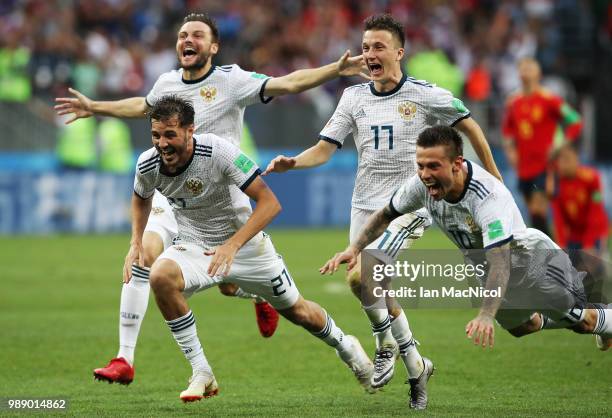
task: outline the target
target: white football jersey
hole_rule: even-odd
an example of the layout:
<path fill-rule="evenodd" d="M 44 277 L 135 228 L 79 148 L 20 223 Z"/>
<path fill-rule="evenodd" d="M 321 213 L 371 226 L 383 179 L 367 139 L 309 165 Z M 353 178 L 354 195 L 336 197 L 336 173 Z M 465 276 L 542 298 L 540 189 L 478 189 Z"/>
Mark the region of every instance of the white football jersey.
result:
<path fill-rule="evenodd" d="M 396 87 L 392 91 L 381 93 L 375 90 L 373 82 L 365 83 L 349 87 L 344 92 L 333 115 L 321 132 L 319 138 L 335 144 L 340 148 L 346 137 L 352 133 L 358 153 L 359 161 L 352 201 L 352 206 L 359 209 L 376 210 L 386 205 L 393 192 L 402 184 L 416 173 L 416 141 L 418 136 L 425 128 L 438 124 L 452 125 L 471 115 L 460 100 L 453 97 L 450 92 L 423 81 L 404 76 Z"/>
<path fill-rule="evenodd" d="M 512 249 L 556 249 L 560 248 L 548 237 L 536 229 L 527 228 L 512 195 L 505 185 L 478 165 L 466 160 L 464 166 L 467 171 L 466 184 L 460 199 L 454 204 L 443 199 L 436 202 L 430 195 L 417 174 L 402 185 L 392 197 L 391 204 L 398 213 L 408 213 L 425 207 L 433 219 L 450 239 L 461 249 L 487 249 L 509 243 Z"/>
<path fill-rule="evenodd" d="M 229 141 L 239 147 L 243 125 L 243 119 L 245 107 L 258 102 L 267 103 L 273 98 L 262 95 L 269 77 L 258 73 L 244 71 L 237 64 L 225 66 L 212 66 L 209 72 L 199 79 L 193 80 L 183 80 L 183 69 L 175 70 L 162 74 L 146 97 L 147 106 L 152 106 L 158 100 L 165 95 L 173 94 L 192 103 L 195 111 L 195 132 L 199 134 L 212 133 Z"/>
<path fill-rule="evenodd" d="M 165 172 L 160 156 L 154 147 L 142 153 L 138 160 L 134 186 L 135 194 L 144 199 L 150 198 L 156 190 L 166 197 L 172 207 L 178 226 L 178 238 L 187 243 L 193 243 L 206 248 L 221 245 L 245 224 L 252 212 L 248 196 L 243 192 L 260 173 L 258 166 L 240 151 L 236 146 L 213 134 L 194 135 L 194 153 L 190 162 L 177 173 L 171 174 Z"/>

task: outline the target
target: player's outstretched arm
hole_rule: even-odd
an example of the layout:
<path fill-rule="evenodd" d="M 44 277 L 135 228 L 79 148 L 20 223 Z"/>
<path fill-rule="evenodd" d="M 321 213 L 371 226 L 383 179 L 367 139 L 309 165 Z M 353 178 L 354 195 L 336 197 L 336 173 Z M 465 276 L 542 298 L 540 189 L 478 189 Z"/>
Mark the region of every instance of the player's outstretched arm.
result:
<path fill-rule="evenodd" d="M 256 202 L 256 207 L 246 223 L 231 237 L 222 245 L 213 250 L 207 251 L 204 254 L 213 256 L 209 266 L 208 273 L 210 276 L 214 276 L 218 273 L 224 275 L 228 274 L 236 254 L 241 247 L 258 233 L 264 229 L 278 214 L 281 210 L 281 206 L 275 195 L 261 178 L 257 177 L 244 191 L 248 196 Z"/>
<path fill-rule="evenodd" d="M 357 263 L 359 255 L 364 248 L 379 237 L 387 228 L 390 223 L 396 218 L 401 215 L 389 205 L 377 211 L 369 217 L 365 225 L 361 230 L 357 238 L 342 252 L 337 254 L 333 257 L 323 266 L 318 270 L 322 274 L 332 274 L 336 272 L 341 264 L 347 264 L 347 270 L 354 268 Z"/>
<path fill-rule="evenodd" d="M 369 79 L 362 71 L 367 69 L 362 56 L 351 57 L 348 49 L 337 62 L 313 69 L 301 69 L 281 77 L 272 78 L 265 84 L 264 95 L 268 97 L 299 93 L 315 87 L 340 76 L 348 76 L 361 75 Z"/>
<path fill-rule="evenodd" d="M 503 182 L 503 180 L 494 160 L 490 147 L 482 130 L 478 124 L 471 118 L 465 118 L 454 126 L 467 136 L 471 144 L 484 167 L 488 172 Z"/>
<path fill-rule="evenodd" d="M 484 297 L 481 309 L 477 317 L 469 322 L 466 326 L 466 333 L 468 338 L 473 338 L 474 344 L 477 345 L 493 347 L 494 343 L 494 319 L 500 306 L 507 287 L 510 274 L 510 244 L 506 244 L 489 250 L 486 253 L 487 262 L 490 266 L 489 273 L 486 282 L 485 289 L 490 292 L 499 289 L 500 293 L 498 297 Z"/>
<path fill-rule="evenodd" d="M 54 107 L 58 115 L 73 114 L 72 118 L 67 121 L 66 124 L 71 123 L 80 118 L 86 118 L 96 114 L 125 118 L 144 118 L 148 107 L 144 97 L 135 97 L 114 101 L 94 101 L 92 100 L 75 89 L 69 88 L 69 92 L 75 97 L 62 97 L 54 99 L 57 103 Z"/>
<path fill-rule="evenodd" d="M 337 149 L 337 145 L 331 143 L 323 140 L 320 140 L 317 144 L 304 151 L 295 157 L 288 157 L 280 155 L 273 159 L 268 165 L 263 175 L 266 175 L 273 172 L 282 173 L 292 169 L 303 169 L 315 167 L 326 163 Z"/>
<path fill-rule="evenodd" d="M 124 283 L 128 283 L 131 279 L 132 264 L 136 263 L 139 267 L 144 267 L 144 252 L 142 243 L 142 239 L 151 209 L 152 203 L 152 197 L 148 199 L 143 199 L 134 193 L 132 197 L 131 205 L 132 217 L 132 235 L 130 243 L 130 247 L 125 259 L 123 271 L 123 279 Z"/>

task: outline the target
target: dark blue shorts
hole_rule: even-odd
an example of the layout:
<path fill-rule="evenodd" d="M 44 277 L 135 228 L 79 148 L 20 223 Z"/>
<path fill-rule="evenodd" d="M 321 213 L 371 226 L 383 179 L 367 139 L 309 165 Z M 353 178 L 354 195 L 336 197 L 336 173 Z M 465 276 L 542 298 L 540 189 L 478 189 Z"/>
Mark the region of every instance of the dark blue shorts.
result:
<path fill-rule="evenodd" d="M 533 192 L 539 192 L 546 193 L 545 185 L 546 187 L 546 171 L 533 177 L 526 179 L 519 179 L 518 186 L 522 194 L 526 197 L 530 197 Z"/>

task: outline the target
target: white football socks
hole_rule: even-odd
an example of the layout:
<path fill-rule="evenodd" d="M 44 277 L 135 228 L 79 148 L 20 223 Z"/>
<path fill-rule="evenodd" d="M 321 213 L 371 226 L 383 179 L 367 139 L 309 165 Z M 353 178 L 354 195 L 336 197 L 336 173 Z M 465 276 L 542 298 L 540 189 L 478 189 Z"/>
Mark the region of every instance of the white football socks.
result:
<path fill-rule="evenodd" d="M 330 346 L 335 348 L 343 359 L 342 355 L 346 353 L 348 355 L 352 346 L 349 341 L 345 338 L 345 335 L 342 330 L 338 327 L 330 316 L 323 310 L 326 317 L 326 323 L 322 330 L 315 332 L 311 332 L 312 335 L 320 339 Z"/>
<path fill-rule="evenodd" d="M 379 348 L 384 345 L 395 345 L 396 343 L 391 331 L 391 322 L 390 317 L 386 308 L 382 309 L 369 306 L 371 307 L 362 307 L 369 319 L 371 324 L 373 334 L 376 339 L 376 346 Z"/>
<path fill-rule="evenodd" d="M 423 360 L 416 346 L 416 343 L 411 332 L 407 318 L 404 311 L 402 310 L 400 315 L 391 319 L 391 331 L 398 344 L 401 357 L 405 365 L 409 378 L 418 378 L 422 373 L 424 369 L 424 365 Z"/>
<path fill-rule="evenodd" d="M 129 283 L 123 285 L 121 294 L 119 328 L 119 350 L 117 356 L 125 358 L 132 366 L 134 362 L 134 353 L 141 325 L 147 309 L 150 289 L 149 282 L 149 268 L 132 265 L 132 277 Z"/>
<path fill-rule="evenodd" d="M 602 336 L 608 338 L 612 337 L 612 308 L 611 310 L 612 304 L 610 304 L 607 309 L 602 308 L 598 307 L 596 308 L 598 315 L 596 325 L 594 329 L 593 334 L 597 334 Z"/>
<path fill-rule="evenodd" d="M 206 358 L 198 336 L 194 316 L 191 309 L 186 315 L 166 322 L 170 329 L 174 338 L 185 356 L 192 366 L 193 373 L 202 372 L 213 375 L 212 370 Z"/>

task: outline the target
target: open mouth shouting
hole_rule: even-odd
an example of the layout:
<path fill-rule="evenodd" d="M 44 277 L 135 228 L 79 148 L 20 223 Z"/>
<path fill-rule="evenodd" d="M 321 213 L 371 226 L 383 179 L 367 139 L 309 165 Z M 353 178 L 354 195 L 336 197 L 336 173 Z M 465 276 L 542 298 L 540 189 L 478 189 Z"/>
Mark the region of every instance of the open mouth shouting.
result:
<path fill-rule="evenodd" d="M 426 182 L 424 181 L 423 183 L 427 188 L 429 195 L 436 200 L 440 199 L 441 198 L 442 190 L 440 183 L 436 181 L 430 181 Z"/>
<path fill-rule="evenodd" d="M 380 63 L 376 62 L 368 62 L 368 66 L 371 76 L 375 77 L 379 77 L 383 74 L 384 70 L 382 65 Z"/>
<path fill-rule="evenodd" d="M 176 155 L 176 151 L 174 147 L 170 146 L 165 147 L 167 148 L 162 149 L 158 147 L 157 148 L 158 151 L 161 156 L 164 163 L 165 164 L 172 164 Z"/>
<path fill-rule="evenodd" d="M 197 52 L 195 48 L 191 46 L 188 46 L 184 47 L 181 55 L 182 59 L 186 61 L 191 61 L 197 58 Z"/>

